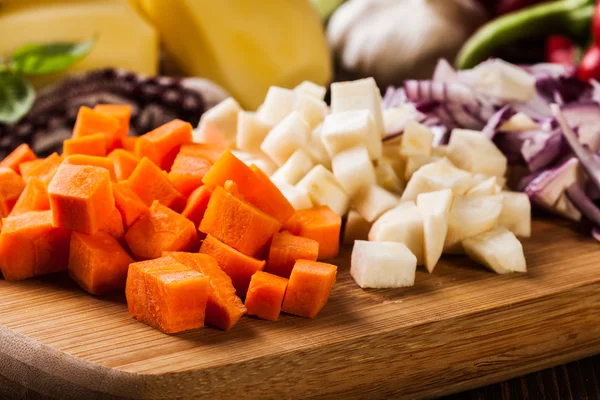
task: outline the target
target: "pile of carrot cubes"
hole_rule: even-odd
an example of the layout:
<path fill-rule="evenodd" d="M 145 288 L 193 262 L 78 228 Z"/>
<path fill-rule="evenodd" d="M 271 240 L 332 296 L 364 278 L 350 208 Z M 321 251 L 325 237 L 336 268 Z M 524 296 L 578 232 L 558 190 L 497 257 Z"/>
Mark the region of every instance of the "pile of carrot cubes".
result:
<path fill-rule="evenodd" d="M 130 108 L 124 105 L 98 105 L 93 109 L 81 106 L 71 138 L 64 141 L 63 153 L 39 159 L 25 143 L 0 162 L 0 215 L 3 219 L 0 237 L 0 270 L 6 280 L 18 280 L 65 270 L 86 291 L 95 295 L 125 290 L 129 310 L 132 316 L 166 333 L 175 333 L 207 325 L 226 330 L 234 326 L 244 313 L 268 320 L 277 320 L 281 311 L 313 319 L 325 304 L 336 279 L 337 266 L 316 261 L 336 257 L 342 218 L 326 207 L 296 211 L 267 176 L 258 168 L 244 164 L 229 151 L 216 145 L 192 143 L 192 126 L 180 120 L 174 120 L 140 137 L 128 137 Z"/>

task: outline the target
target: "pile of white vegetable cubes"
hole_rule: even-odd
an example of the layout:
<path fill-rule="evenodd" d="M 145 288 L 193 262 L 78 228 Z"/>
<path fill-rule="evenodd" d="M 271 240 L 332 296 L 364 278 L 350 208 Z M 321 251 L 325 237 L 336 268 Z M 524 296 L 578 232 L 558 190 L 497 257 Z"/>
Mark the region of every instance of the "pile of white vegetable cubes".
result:
<path fill-rule="evenodd" d="M 197 141 L 219 141 L 230 147 L 241 160 L 264 170 L 296 209 L 327 205 L 340 216 L 348 215 L 343 237 L 346 244 L 354 244 L 351 263 L 351 274 L 358 285 L 364 288 L 388 288 L 414 285 L 416 266 L 423 266 L 432 273 L 442 254 L 466 254 L 474 260 L 498 273 L 526 272 L 526 264 L 522 246 L 516 236 L 529 237 L 531 228 L 531 208 L 527 195 L 503 190 L 507 165 L 506 158 L 482 132 L 454 129 L 448 145 L 434 146 L 434 135 L 428 128 L 414 120 L 415 110 L 410 106 L 382 110 L 380 93 L 373 78 L 331 84 L 331 108 L 324 102 L 325 88 L 306 81 L 292 90 L 272 86 L 258 112 L 245 112 L 231 97 L 205 113 L 195 133 Z M 399 130 L 404 132 L 392 140 L 381 141 L 386 132 Z"/>

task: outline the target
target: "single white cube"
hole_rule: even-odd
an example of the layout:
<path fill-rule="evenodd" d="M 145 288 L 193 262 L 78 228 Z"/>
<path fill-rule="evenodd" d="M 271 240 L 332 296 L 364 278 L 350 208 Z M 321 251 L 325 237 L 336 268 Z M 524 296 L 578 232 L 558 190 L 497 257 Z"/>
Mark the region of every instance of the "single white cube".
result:
<path fill-rule="evenodd" d="M 400 153 L 406 156 L 419 155 L 426 156 L 430 156 L 432 150 L 434 135 L 427 127 L 413 120 L 409 120 L 405 123 L 404 132 L 401 137 Z"/>
<path fill-rule="evenodd" d="M 308 95 L 302 94 L 298 94 L 294 109 L 300 112 L 304 119 L 308 124 L 311 129 L 313 129 L 322 122 L 329 113 L 329 108 L 325 102 Z"/>
<path fill-rule="evenodd" d="M 497 183 L 497 177 L 492 176 L 475 185 L 469 189 L 466 193 L 467 196 L 487 196 L 499 194 L 501 192 L 501 188 Z"/>
<path fill-rule="evenodd" d="M 325 87 L 316 84 L 310 81 L 304 81 L 293 89 L 295 93 L 301 94 L 308 95 L 318 100 L 324 100 L 327 90 Z"/>
<path fill-rule="evenodd" d="M 261 145 L 261 150 L 273 160 L 278 165 L 283 165 L 294 152 L 303 147 L 308 143 L 310 136 L 310 130 L 307 123 L 303 119 L 298 111 L 293 111 L 271 130 Z"/>
<path fill-rule="evenodd" d="M 401 197 L 401 201 L 416 200 L 417 196 L 421 193 L 436 191 L 444 189 L 451 189 L 455 195 L 464 195 L 468 189 L 473 186 L 473 181 L 472 174 L 466 171 L 457 168 L 445 158 L 438 161 L 424 165 L 414 173 L 408 182 L 406 188 Z"/>
<path fill-rule="evenodd" d="M 418 155 L 413 155 L 406 157 L 406 164 L 404 173 L 404 177 L 407 181 L 411 179 L 412 176 L 417 170 L 426 165 L 440 160 L 440 158 L 436 156 Z"/>
<path fill-rule="evenodd" d="M 360 145 L 342 151 L 336 154 L 332 159 L 332 169 L 334 175 L 345 191 L 351 198 L 357 194 L 361 188 L 375 184 L 376 180 L 375 171 L 366 147 Z"/>
<path fill-rule="evenodd" d="M 357 111 L 350 111 L 331 114 L 326 117 L 323 123 L 321 134 L 324 145 L 331 157 L 344 150 L 359 145 L 364 145 L 367 149 L 372 160 L 376 160 L 382 157 L 382 142 L 373 122 L 370 112 L 366 110 L 359 110 Z"/>
<path fill-rule="evenodd" d="M 355 210 L 351 209 L 348 213 L 343 235 L 343 243 L 347 245 L 353 245 L 355 240 L 368 240 L 368 234 L 372 224 L 365 219 Z"/>
<path fill-rule="evenodd" d="M 297 149 L 290 157 L 271 177 L 272 180 L 277 183 L 286 183 L 290 185 L 294 185 L 300 181 L 315 165 L 309 154 L 304 149 Z"/>
<path fill-rule="evenodd" d="M 423 218 L 424 228 L 424 263 L 427 270 L 431 273 L 434 269 L 442 254 L 448 227 L 448 216 L 452 202 L 452 192 L 449 188 L 439 191 L 419 194 L 417 198 L 417 206 Z"/>
<path fill-rule="evenodd" d="M 359 80 L 344 82 L 336 82 L 331 84 L 331 107 L 332 113 L 361 110 L 368 110 L 373 118 L 377 135 L 382 138 L 385 129 L 384 125 L 382 109 L 382 101 L 379 89 L 374 79 L 371 77 Z"/>
<path fill-rule="evenodd" d="M 273 126 L 259 118 L 257 114 L 252 112 L 240 111 L 237 118 L 237 136 L 236 143 L 238 149 L 249 152 L 259 152 L 262 143 Z"/>
<path fill-rule="evenodd" d="M 332 209 L 335 213 L 341 216 L 345 215 L 348 210 L 350 199 L 339 182 L 338 182 L 333 173 L 321 165 L 316 165 L 307 175 L 299 181 L 296 187 L 306 190 L 315 206 L 327 206 Z"/>
<path fill-rule="evenodd" d="M 504 177 L 507 167 L 507 159 L 491 140 L 485 136 L 482 132 L 462 129 L 454 129 L 451 133 L 448 150 L 448 158 L 459 168 L 475 173 L 481 173 L 490 176 Z"/>
<path fill-rule="evenodd" d="M 405 182 L 396 173 L 391 163 L 387 159 L 383 158 L 384 159 L 379 160 L 377 166 L 375 167 L 376 183 L 388 191 L 398 195 L 401 195 L 405 187 Z"/>
<path fill-rule="evenodd" d="M 354 245 L 351 258 L 351 267 L 350 271 L 351 275 L 357 284 L 362 288 L 393 288 L 413 286 L 415 279 L 417 259 L 403 243 L 395 242 L 373 242 L 357 240 Z"/>
<path fill-rule="evenodd" d="M 498 274 L 504 274 L 514 272 L 526 272 L 527 269 L 526 262 L 522 245 L 513 233 L 504 227 L 498 227 L 493 230 L 476 235 L 466 239 L 461 243 L 468 256 L 476 262 L 487 267 Z"/>
<path fill-rule="evenodd" d="M 503 199 L 503 205 L 498 222 L 499 226 L 503 226 L 512 232 L 517 236 L 522 237 L 531 237 L 531 206 L 528 194 L 506 191 L 500 193 Z"/>
<path fill-rule="evenodd" d="M 231 148 L 235 145 L 237 133 L 238 114 L 242 109 L 235 99 L 229 97 L 204 113 L 201 117 L 198 129 L 194 131 L 194 142 L 201 142 L 212 141 L 215 139 L 206 140 L 208 136 L 219 135 L 226 145 Z"/>
<path fill-rule="evenodd" d="M 296 94 L 294 91 L 275 86 L 271 86 L 268 91 L 264 101 L 258 110 L 258 114 L 261 119 L 274 126 L 279 123 L 293 111 L 296 103 Z"/>
<path fill-rule="evenodd" d="M 361 188 L 351 199 L 351 204 L 360 214 L 365 219 L 370 222 L 374 221 L 387 211 L 397 206 L 399 202 L 398 197 L 375 184 Z"/>
<path fill-rule="evenodd" d="M 414 105 L 410 104 L 406 104 L 398 107 L 389 108 L 384 110 L 382 114 L 383 116 L 385 136 L 393 135 L 394 134 L 398 134 L 403 131 L 407 121 L 414 119 L 417 113 L 418 113 Z"/>
<path fill-rule="evenodd" d="M 300 210 L 312 208 L 313 204 L 307 191 L 302 188 L 292 186 L 286 183 L 276 183 L 276 185 L 281 192 L 284 196 L 297 211 Z"/>
<path fill-rule="evenodd" d="M 308 144 L 304 148 L 311 157 L 315 164 L 321 164 L 331 170 L 331 158 L 328 153 L 323 143 L 322 138 L 322 124 L 320 124 L 311 131 L 311 137 Z"/>

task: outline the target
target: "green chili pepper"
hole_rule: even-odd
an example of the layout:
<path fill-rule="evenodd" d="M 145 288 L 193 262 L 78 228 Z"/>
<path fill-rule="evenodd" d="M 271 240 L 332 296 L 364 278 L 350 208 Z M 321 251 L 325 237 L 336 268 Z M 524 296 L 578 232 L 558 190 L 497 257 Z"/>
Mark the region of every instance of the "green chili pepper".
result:
<path fill-rule="evenodd" d="M 457 57 L 455 64 L 460 69 L 472 68 L 492 55 L 497 48 L 520 39 L 557 34 L 566 36 L 580 42 L 589 37 L 589 28 L 594 9 L 595 0 L 562 0 L 538 5 L 505 15 L 489 22 L 480 28 L 463 46 Z"/>

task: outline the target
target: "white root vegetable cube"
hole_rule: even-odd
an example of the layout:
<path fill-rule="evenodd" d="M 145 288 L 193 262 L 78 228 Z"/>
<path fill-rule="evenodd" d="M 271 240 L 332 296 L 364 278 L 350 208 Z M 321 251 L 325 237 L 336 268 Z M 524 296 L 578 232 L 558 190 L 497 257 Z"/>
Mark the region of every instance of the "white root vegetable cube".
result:
<path fill-rule="evenodd" d="M 456 196 L 453 201 L 448 218 L 448 230 L 444 246 L 444 252 L 451 254 L 461 254 L 463 250 L 461 244 L 463 240 L 479 234 L 485 232 L 489 231 L 496 227 L 503 205 L 503 199 L 501 195 L 493 196 L 481 196 L 477 197 L 467 196 Z"/>
<path fill-rule="evenodd" d="M 433 156 L 441 158 L 446 157 L 447 157 L 448 153 L 448 146 L 446 145 L 440 145 L 432 147 L 431 154 Z"/>
<path fill-rule="evenodd" d="M 494 175 L 477 184 L 470 188 L 466 193 L 466 195 L 471 196 L 487 196 L 499 194 L 501 190 L 500 186 L 497 183 L 497 179 Z"/>
<path fill-rule="evenodd" d="M 431 273 L 434 269 L 442 254 L 448 227 L 448 218 L 453 196 L 451 189 L 445 189 L 445 190 L 420 194 L 417 198 L 417 206 L 420 211 L 423 218 L 424 240 L 424 263 L 427 270 Z"/>
<path fill-rule="evenodd" d="M 281 192 L 286 198 L 294 208 L 296 210 L 301 210 L 310 208 L 314 207 L 309 195 L 305 189 L 293 186 L 286 183 L 275 183 Z"/>
<path fill-rule="evenodd" d="M 378 185 L 391 192 L 400 196 L 404 190 L 405 184 L 404 180 L 399 177 L 396 173 L 391 163 L 385 159 L 381 159 L 375 168 L 376 182 Z"/>
<path fill-rule="evenodd" d="M 299 149 L 304 147 L 308 143 L 310 136 L 310 130 L 306 122 L 304 121 L 299 112 L 295 111 L 286 117 L 270 131 L 261 145 L 261 150 L 273 160 L 278 165 L 283 165 L 294 152 Z"/>
<path fill-rule="evenodd" d="M 290 157 L 271 177 L 272 180 L 277 183 L 286 183 L 290 185 L 294 185 L 300 181 L 315 165 L 309 154 L 304 149 L 297 149 Z"/>
<path fill-rule="evenodd" d="M 368 240 L 368 234 L 372 224 L 366 220 L 355 210 L 351 209 L 348 214 L 344 230 L 343 237 L 343 243 L 347 245 L 353 245 L 356 240 Z"/>
<path fill-rule="evenodd" d="M 369 78 L 346 82 L 337 82 L 331 84 L 331 107 L 332 113 L 360 110 L 368 110 L 372 117 L 376 128 L 376 132 L 379 137 L 383 136 L 384 132 L 384 126 L 380 91 L 373 77 Z"/>
<path fill-rule="evenodd" d="M 236 141 L 238 118 L 238 114 L 241 110 L 240 105 L 232 98 L 227 98 L 203 114 L 200 121 L 198 129 L 194 131 L 194 142 L 213 142 L 215 134 L 220 136 L 220 141 L 224 141 L 227 146 L 231 148 L 235 145 Z"/>
<path fill-rule="evenodd" d="M 498 224 L 514 233 L 516 236 L 523 237 L 531 237 L 531 206 L 528 194 L 506 191 L 500 193 L 503 199 L 503 205 Z"/>
<path fill-rule="evenodd" d="M 406 188 L 401 197 L 401 201 L 415 200 L 420 193 L 424 193 L 446 189 L 452 189 L 454 195 L 463 195 L 472 185 L 472 174 L 457 168 L 445 158 L 440 160 L 423 166 L 416 171 L 408 182 Z"/>
<path fill-rule="evenodd" d="M 532 119 L 527 115 L 521 112 L 519 112 L 511 117 L 508 121 L 504 122 L 499 128 L 498 130 L 502 132 L 515 132 L 531 130 L 539 130 L 540 126 Z"/>
<path fill-rule="evenodd" d="M 356 241 L 352 252 L 350 273 L 357 284 L 362 288 L 391 288 L 406 287 L 414 285 L 417 262 L 416 258 L 404 244 L 397 242 L 377 242 L 361 241 Z"/>
<path fill-rule="evenodd" d="M 374 160 L 381 158 L 382 154 L 382 146 L 381 139 L 376 129 L 369 111 L 365 110 L 359 110 L 336 113 L 328 115 L 324 120 L 321 133 L 322 141 L 330 156 L 332 156 L 346 149 L 359 145 L 363 145 L 367 148 L 370 158 Z"/>
<path fill-rule="evenodd" d="M 259 109 L 258 114 L 261 119 L 274 126 L 279 123 L 293 111 L 296 103 L 296 94 L 294 91 L 275 86 L 271 86 L 268 91 L 263 103 Z"/>
<path fill-rule="evenodd" d="M 435 156 L 419 155 L 412 155 L 407 157 L 406 158 L 406 164 L 404 174 L 404 178 L 408 181 L 412 176 L 415 172 L 423 166 L 440 160 L 441 158 Z"/>
<path fill-rule="evenodd" d="M 382 159 L 391 164 L 398 177 L 403 177 L 404 175 L 407 159 L 400 154 L 400 142 L 392 143 L 388 142 L 384 142 L 382 148 Z"/>
<path fill-rule="evenodd" d="M 522 245 L 513 233 L 504 227 L 498 227 L 493 230 L 476 235 L 464 240 L 463 245 L 464 249 L 468 256 L 476 262 L 487 267 L 498 274 L 504 274 L 514 272 L 527 272 L 526 261 Z"/>
<path fill-rule="evenodd" d="M 365 219 L 370 222 L 374 221 L 387 211 L 397 206 L 399 202 L 399 200 L 396 196 L 377 185 L 375 184 L 364 187 L 351 198 L 351 204 L 360 214 Z"/>
<path fill-rule="evenodd" d="M 300 112 L 305 121 L 306 121 L 311 129 L 313 129 L 322 122 L 329 113 L 329 108 L 325 102 L 308 95 L 298 94 L 294 109 Z"/>
<path fill-rule="evenodd" d="M 259 152 L 262 143 L 270 131 L 273 127 L 272 125 L 260 119 L 257 114 L 252 112 L 240 111 L 237 118 L 237 134 L 236 143 L 238 149 L 249 152 Z"/>
<path fill-rule="evenodd" d="M 454 129 L 451 134 L 448 151 L 448 158 L 459 168 L 475 173 L 482 173 L 489 176 L 496 176 L 501 177 L 505 175 L 507 167 L 507 159 L 491 140 L 485 136 L 482 132 L 462 129 Z"/>
<path fill-rule="evenodd" d="M 397 242 L 404 243 L 416 257 L 418 265 L 423 265 L 424 258 L 423 253 L 424 242 L 423 219 L 419 210 L 415 203 L 411 201 L 403 203 L 381 215 L 379 219 L 374 223 L 369 232 L 369 240 L 374 241 Z"/>
<path fill-rule="evenodd" d="M 325 87 L 321 86 L 310 81 L 304 81 L 293 89 L 297 94 L 301 94 L 308 95 L 318 100 L 324 100 L 327 90 Z"/>
<path fill-rule="evenodd" d="M 390 108 L 383 110 L 384 132 L 386 136 L 397 134 L 403 131 L 405 126 L 406 122 L 412 119 L 416 116 L 417 112 L 416 108 L 412 104 L 408 104 L 397 107 Z"/>
<path fill-rule="evenodd" d="M 357 146 L 345 150 L 335 155 L 332 159 L 332 167 L 333 173 L 336 178 L 350 198 L 354 197 L 358 193 L 361 188 L 375 184 L 376 180 L 375 171 L 367 150 L 364 146 Z"/>
<path fill-rule="evenodd" d="M 307 175 L 299 181 L 296 187 L 306 190 L 315 206 L 328 206 L 337 214 L 342 216 L 348 211 L 349 205 L 349 198 L 331 171 L 327 170 L 323 165 L 316 165 Z"/>
<path fill-rule="evenodd" d="M 430 156 L 431 154 L 434 136 L 432 132 L 425 126 L 413 120 L 410 120 L 406 122 L 403 134 L 401 140 L 400 153 L 406 156 L 417 155 Z"/>
<path fill-rule="evenodd" d="M 311 157 L 316 164 L 321 164 L 331 170 L 331 158 L 328 153 L 323 143 L 322 138 L 322 124 L 320 124 L 311 132 L 311 136 L 309 142 L 305 148 L 307 152 Z"/>

